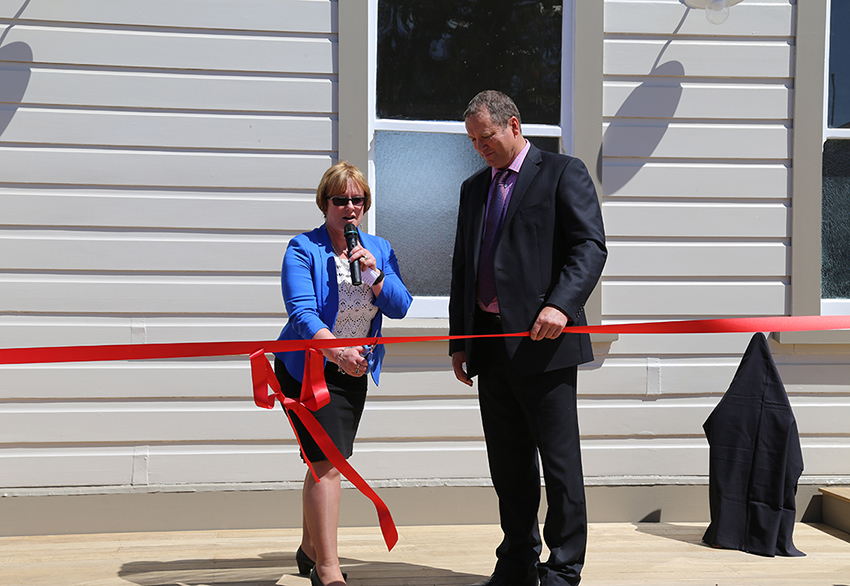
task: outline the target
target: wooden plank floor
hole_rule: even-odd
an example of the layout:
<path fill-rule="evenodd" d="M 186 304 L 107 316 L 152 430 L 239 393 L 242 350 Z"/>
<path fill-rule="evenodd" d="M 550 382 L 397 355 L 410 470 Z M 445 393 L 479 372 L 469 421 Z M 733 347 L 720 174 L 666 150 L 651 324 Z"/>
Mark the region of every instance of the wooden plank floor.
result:
<path fill-rule="evenodd" d="M 296 574 L 294 556 L 301 532 L 288 530 L 244 530 L 14 537 L 0 537 L 0 585 L 5 586 L 184 586 L 309 586 L 309 581 Z M 700 543 L 705 524 L 661 523 L 653 524 L 591 524 L 589 531 L 589 550 L 582 586 L 607 585 L 690 585 L 850 586 L 850 536 L 824 525 L 797 524 L 794 543 L 808 555 L 802 558 L 766 558 L 734 551 L 713 549 Z M 387 552 L 376 527 L 340 529 L 340 548 L 351 586 L 450 586 L 470 584 L 489 574 L 494 562 L 493 550 L 500 536 L 497 526 L 400 527 L 400 540 L 393 552 Z"/>

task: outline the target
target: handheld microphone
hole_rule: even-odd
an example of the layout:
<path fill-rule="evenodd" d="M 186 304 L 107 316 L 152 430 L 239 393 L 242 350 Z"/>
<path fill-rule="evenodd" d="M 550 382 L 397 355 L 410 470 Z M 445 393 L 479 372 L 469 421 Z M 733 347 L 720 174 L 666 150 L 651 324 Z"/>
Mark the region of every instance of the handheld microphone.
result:
<path fill-rule="evenodd" d="M 349 255 L 351 255 L 353 249 L 358 243 L 358 232 L 356 226 L 352 223 L 347 223 L 344 229 L 344 235 L 347 245 Z M 350 261 L 350 271 L 352 283 L 353 285 L 358 286 L 362 284 L 361 275 L 361 269 L 359 261 Z"/>

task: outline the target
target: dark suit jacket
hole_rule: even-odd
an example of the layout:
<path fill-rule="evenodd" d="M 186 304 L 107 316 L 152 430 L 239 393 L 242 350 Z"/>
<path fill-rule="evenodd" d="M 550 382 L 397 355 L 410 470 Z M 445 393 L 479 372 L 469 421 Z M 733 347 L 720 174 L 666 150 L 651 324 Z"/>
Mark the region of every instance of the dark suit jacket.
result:
<path fill-rule="evenodd" d="M 495 254 L 494 271 L 503 330 L 507 333 L 529 331 L 541 309 L 547 304 L 560 308 L 578 325 L 586 325 L 583 306 L 600 277 L 607 254 L 602 218 L 595 188 L 584 164 L 576 158 L 544 152 L 531 145 L 515 184 Z M 483 230 L 486 200 L 491 180 L 491 168 L 486 167 L 463 182 L 461 189 L 456 238 L 453 260 L 450 305 L 450 334 L 455 335 L 472 334 L 476 301 L 478 261 Z M 556 339 L 533 342 L 529 337 L 505 339 L 513 365 L 521 373 L 539 373 L 584 363 L 593 359 L 589 337 L 585 334 L 565 334 Z M 473 346 L 468 339 L 450 342 L 450 353 L 466 349 L 468 373 L 472 376 L 478 372 Z"/>
<path fill-rule="evenodd" d="M 782 381 L 763 334 L 757 332 L 752 338 L 730 386 L 703 426 L 710 446 L 709 487 L 711 522 L 702 539 L 708 544 L 768 556 L 804 556 L 794 545 L 792 537 L 795 520 L 797 483 L 803 471 L 803 459 L 796 422 Z"/>

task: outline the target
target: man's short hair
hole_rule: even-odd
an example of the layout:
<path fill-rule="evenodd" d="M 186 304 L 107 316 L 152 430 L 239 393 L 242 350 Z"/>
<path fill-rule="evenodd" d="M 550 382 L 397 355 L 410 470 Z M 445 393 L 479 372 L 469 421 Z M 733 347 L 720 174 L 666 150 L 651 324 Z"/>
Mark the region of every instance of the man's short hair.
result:
<path fill-rule="evenodd" d="M 480 113 L 483 110 L 488 110 L 492 120 L 503 128 L 507 126 L 511 117 L 515 117 L 521 125 L 520 112 L 512 99 L 504 93 L 494 90 L 486 90 L 477 94 L 469 103 L 464 113 L 463 118 L 465 120 Z"/>

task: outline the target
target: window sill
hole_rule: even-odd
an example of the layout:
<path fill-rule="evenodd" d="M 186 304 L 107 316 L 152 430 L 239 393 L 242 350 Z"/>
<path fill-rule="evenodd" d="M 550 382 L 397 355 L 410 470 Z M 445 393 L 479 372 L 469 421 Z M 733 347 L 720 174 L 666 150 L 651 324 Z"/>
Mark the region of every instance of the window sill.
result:
<path fill-rule="evenodd" d="M 775 332 L 773 335 L 774 339 L 781 344 L 818 345 L 850 345 L 850 330 L 831 330 L 833 331 L 789 332 Z"/>

